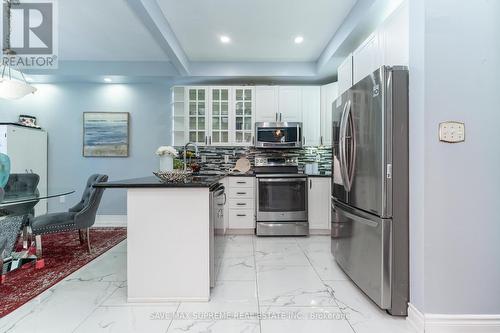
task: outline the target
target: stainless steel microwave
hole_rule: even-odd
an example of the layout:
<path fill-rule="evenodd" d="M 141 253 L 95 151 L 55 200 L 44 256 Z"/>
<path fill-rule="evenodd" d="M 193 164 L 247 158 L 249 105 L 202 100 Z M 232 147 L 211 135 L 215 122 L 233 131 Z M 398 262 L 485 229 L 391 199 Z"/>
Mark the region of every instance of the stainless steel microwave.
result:
<path fill-rule="evenodd" d="M 302 148 L 302 123 L 298 122 L 257 122 L 255 125 L 255 134 L 256 142 L 255 146 L 258 148 Z"/>

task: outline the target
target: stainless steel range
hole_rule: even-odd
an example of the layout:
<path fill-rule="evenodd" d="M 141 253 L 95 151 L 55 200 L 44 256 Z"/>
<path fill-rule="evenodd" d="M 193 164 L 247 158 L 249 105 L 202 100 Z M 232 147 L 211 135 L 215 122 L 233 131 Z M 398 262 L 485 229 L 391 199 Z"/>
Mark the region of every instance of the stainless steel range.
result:
<path fill-rule="evenodd" d="M 255 161 L 255 171 L 257 179 L 256 204 L 256 214 L 257 230 L 256 232 L 258 236 L 303 236 L 309 233 L 308 217 L 307 176 L 298 173 L 298 158 L 294 157 L 274 157 L 256 156 Z"/>

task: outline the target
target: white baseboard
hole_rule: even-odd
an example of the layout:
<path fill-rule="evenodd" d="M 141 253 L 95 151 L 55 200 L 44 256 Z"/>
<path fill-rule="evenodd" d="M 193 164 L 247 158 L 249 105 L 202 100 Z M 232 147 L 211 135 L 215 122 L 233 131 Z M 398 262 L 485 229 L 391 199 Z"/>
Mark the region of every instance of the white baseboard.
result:
<path fill-rule="evenodd" d="M 127 225 L 127 215 L 98 215 L 97 214 L 96 219 L 94 226 L 97 227 L 126 227 Z"/>
<path fill-rule="evenodd" d="M 231 229 L 226 229 L 226 235 L 255 235 L 255 229 L 238 229 L 235 228 Z"/>
<path fill-rule="evenodd" d="M 421 333 L 425 332 L 425 319 L 423 313 L 420 312 L 413 304 L 409 303 L 408 306 L 408 313 L 407 320 L 412 328 L 416 331 L 416 332 Z"/>
<path fill-rule="evenodd" d="M 419 333 L 496 333 L 500 332 L 500 315 L 467 315 L 431 314 L 423 314 L 413 305 L 409 303 L 407 320 L 415 331 Z"/>

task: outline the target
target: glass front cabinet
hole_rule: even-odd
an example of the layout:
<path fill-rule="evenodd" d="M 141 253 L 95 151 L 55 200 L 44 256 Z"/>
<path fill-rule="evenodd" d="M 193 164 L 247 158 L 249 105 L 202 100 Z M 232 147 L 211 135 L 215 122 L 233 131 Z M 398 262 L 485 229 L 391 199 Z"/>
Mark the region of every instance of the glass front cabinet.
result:
<path fill-rule="evenodd" d="M 229 113 L 230 105 L 230 100 L 231 88 L 225 87 L 211 87 L 210 117 L 211 117 L 209 140 L 208 143 L 211 145 L 230 145 L 230 111 Z"/>
<path fill-rule="evenodd" d="M 254 144 L 255 98 L 254 88 L 249 86 L 190 86 L 182 87 L 178 86 L 172 88 L 172 111 L 173 123 L 172 137 L 174 146 L 183 146 L 188 142 L 192 142 L 198 145 L 227 146 L 246 146 Z M 180 110 L 183 106 L 184 110 L 184 118 L 183 120 Z"/>
<path fill-rule="evenodd" d="M 192 142 L 200 145 L 204 145 L 208 143 L 208 109 L 207 111 L 208 98 L 207 93 L 208 89 L 204 87 L 189 87 L 186 94 L 187 100 L 186 106 L 187 128 L 185 132 L 185 140 L 184 144 L 188 142 Z"/>
<path fill-rule="evenodd" d="M 237 145 L 254 145 L 254 94 L 254 87 L 234 87 L 233 92 L 234 96 L 233 100 L 234 112 L 233 122 L 234 126 L 234 135 L 233 142 Z"/>

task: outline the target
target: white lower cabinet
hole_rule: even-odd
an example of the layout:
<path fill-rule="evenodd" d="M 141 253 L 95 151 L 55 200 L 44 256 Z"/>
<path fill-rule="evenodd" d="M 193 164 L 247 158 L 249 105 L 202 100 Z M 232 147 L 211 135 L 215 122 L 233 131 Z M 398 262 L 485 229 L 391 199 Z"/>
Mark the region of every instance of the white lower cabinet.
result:
<path fill-rule="evenodd" d="M 253 234 L 255 227 L 255 179 L 252 177 L 225 177 L 226 190 L 225 188 L 227 198 L 225 210 L 227 218 L 229 233 L 236 232 Z"/>
<path fill-rule="evenodd" d="M 229 212 L 230 229 L 239 230 L 244 229 L 248 229 L 252 232 L 255 227 L 254 210 L 242 209 L 244 210 L 238 209 L 230 209 Z"/>
<path fill-rule="evenodd" d="M 325 234 L 329 233 L 330 227 L 330 220 L 331 210 L 330 206 L 331 194 L 331 177 L 309 177 L 308 182 L 308 214 L 310 233 L 313 234 Z"/>

